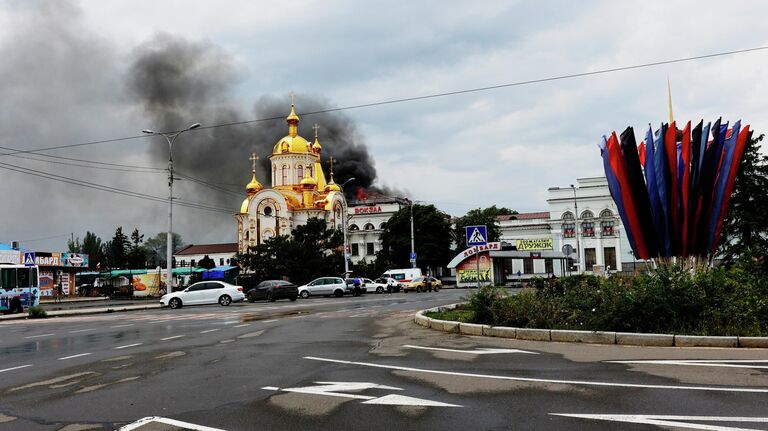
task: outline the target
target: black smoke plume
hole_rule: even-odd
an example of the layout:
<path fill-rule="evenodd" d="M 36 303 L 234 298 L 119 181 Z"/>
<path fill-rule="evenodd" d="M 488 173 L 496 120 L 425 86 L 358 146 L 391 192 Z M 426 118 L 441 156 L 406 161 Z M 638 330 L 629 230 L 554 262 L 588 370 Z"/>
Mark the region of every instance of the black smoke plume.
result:
<path fill-rule="evenodd" d="M 282 97 L 265 95 L 258 98 L 251 113 L 246 113 L 232 93 L 239 76 L 230 56 L 219 48 L 208 43 L 193 42 L 167 35 L 160 35 L 135 50 L 127 80 L 129 92 L 144 108 L 150 120 L 155 118 L 154 131 L 180 130 L 195 122 L 203 123 L 201 129 L 185 133 L 178 138 L 173 149 L 174 167 L 180 173 L 244 194 L 244 186 L 250 180 L 251 152 L 260 158 L 257 170 L 257 178 L 267 187 L 271 184 L 271 169 L 268 157 L 277 141 L 287 134 L 286 117 L 290 111 L 290 100 L 287 94 Z M 318 95 L 296 94 L 296 110 L 300 117 L 299 134 L 312 143 L 314 137 L 313 124 L 318 123 L 323 166 L 327 179 L 330 172 L 329 158 L 334 157 L 335 182 L 342 184 L 350 178 L 355 178 L 345 189 L 348 198 L 354 199 L 360 187 L 370 194 L 392 195 L 397 192 L 373 186 L 377 176 L 375 165 L 361 136 L 352 120 L 342 112 L 320 112 L 333 107 L 327 99 Z M 153 160 L 168 160 L 168 143 L 158 138 L 150 149 Z M 231 205 L 232 195 L 220 194 L 218 203 Z M 211 126 L 241 122 L 255 119 L 268 120 L 218 127 Z M 198 183 L 189 183 L 194 188 L 204 187 Z M 206 196 L 212 195 L 208 189 Z"/>

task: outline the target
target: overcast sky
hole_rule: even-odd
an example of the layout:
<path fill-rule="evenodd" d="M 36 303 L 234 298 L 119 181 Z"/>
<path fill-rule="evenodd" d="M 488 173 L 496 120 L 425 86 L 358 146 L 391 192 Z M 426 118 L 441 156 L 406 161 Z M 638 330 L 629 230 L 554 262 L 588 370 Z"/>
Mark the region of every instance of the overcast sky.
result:
<path fill-rule="evenodd" d="M 174 119 L 182 123 L 220 124 L 225 119 L 247 120 L 261 118 L 268 103 L 283 103 L 288 114 L 290 92 L 296 92 L 296 108 L 301 116 L 303 97 L 317 106 L 343 107 L 768 45 L 765 21 L 768 3 L 756 1 L 581 1 L 425 1 L 421 2 L 297 1 L 28 1 L 0 0 L 0 147 L 30 149 L 139 135 L 142 129 L 163 126 L 137 90 L 136 60 L 159 45 L 183 46 L 197 53 L 195 76 L 175 90 L 191 96 L 175 99 Z M 456 217 L 470 209 L 497 204 L 523 212 L 546 210 L 547 187 L 567 186 L 580 177 L 603 174 L 597 144 L 602 134 L 632 126 L 640 136 L 648 125 L 667 121 L 667 76 L 671 81 L 675 118 L 679 120 L 742 120 L 762 134 L 768 121 L 768 107 L 764 101 L 768 79 L 768 50 L 717 58 L 347 111 L 334 118 L 348 126 L 357 146 L 365 146 L 376 166 L 375 184 L 435 205 Z M 53 181 L 3 169 L 0 164 L 0 243 L 21 240 L 26 247 L 43 251 L 63 251 L 70 233 L 80 237 L 89 229 L 107 240 L 119 225 L 129 232 L 136 226 L 148 236 L 167 230 L 167 205 Z M 214 150 L 242 163 L 212 164 L 196 176 L 208 181 L 235 176 L 242 181 L 219 183 L 230 190 L 241 191 L 250 178 L 249 148 L 269 148 L 283 135 L 284 122 L 270 126 L 257 124 L 183 134 L 176 146 L 193 141 L 197 152 Z M 0 162 L 160 197 L 168 196 L 163 172 L 97 169 L 2 156 Z M 166 144 L 153 137 L 46 152 L 42 154 L 162 169 L 167 161 Z M 233 214 L 179 207 L 173 220 L 186 243 L 231 242 L 236 238 Z M 237 211 L 242 197 L 179 183 L 180 199 Z M 309 139 L 314 118 L 302 116 L 301 133 Z M 243 146 L 215 145 L 225 132 Z M 176 162 L 184 166 L 184 154 L 174 152 Z"/>

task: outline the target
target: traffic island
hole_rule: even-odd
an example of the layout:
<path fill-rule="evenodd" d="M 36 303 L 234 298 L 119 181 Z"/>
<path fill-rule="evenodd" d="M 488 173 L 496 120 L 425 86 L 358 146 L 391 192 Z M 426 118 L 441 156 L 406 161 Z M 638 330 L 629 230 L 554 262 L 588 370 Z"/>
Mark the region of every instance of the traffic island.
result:
<path fill-rule="evenodd" d="M 530 341 L 547 341 L 592 344 L 610 344 L 634 346 L 673 347 L 707 347 L 730 348 L 768 348 L 768 337 L 708 336 L 701 336 L 666 334 L 628 333 L 624 332 L 561 330 L 496 326 L 436 319 L 429 318 L 426 313 L 441 313 L 453 310 L 461 304 L 451 304 L 445 306 L 437 307 L 418 311 L 414 316 L 414 322 L 423 327 L 449 333 L 456 333 L 464 335 L 495 337 Z"/>

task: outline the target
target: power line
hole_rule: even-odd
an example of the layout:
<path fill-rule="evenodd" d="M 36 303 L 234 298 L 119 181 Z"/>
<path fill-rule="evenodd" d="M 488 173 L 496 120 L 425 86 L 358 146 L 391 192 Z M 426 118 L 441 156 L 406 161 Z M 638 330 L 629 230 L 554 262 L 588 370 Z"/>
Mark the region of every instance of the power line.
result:
<path fill-rule="evenodd" d="M 165 198 L 113 187 L 97 184 L 73 178 L 71 178 L 32 169 L 20 167 L 0 162 L 0 168 L 56 181 L 80 186 L 126 196 L 158 202 L 167 203 L 167 199 Z M 203 203 L 192 202 L 176 198 L 178 205 L 189 208 L 206 210 L 211 211 L 229 214 L 231 215 L 233 211 Z"/>
<path fill-rule="evenodd" d="M 563 80 L 577 78 L 658 66 L 699 60 L 766 50 L 768 46 L 758 47 L 673 59 L 612 68 L 533 79 L 467 89 L 436 93 L 426 95 L 400 98 L 320 110 L 300 113 L 303 116 L 308 116 L 341 111 L 431 99 L 492 90 Z M 137 135 L 126 137 L 70 144 L 27 150 L 15 150 L 11 153 L 0 154 L 0 156 L 5 156 L 26 153 L 31 153 L 117 142 L 136 139 L 145 137 L 148 135 Z M 284 119 L 283 115 L 249 120 L 224 123 L 197 128 L 196 131 L 256 123 Z"/>

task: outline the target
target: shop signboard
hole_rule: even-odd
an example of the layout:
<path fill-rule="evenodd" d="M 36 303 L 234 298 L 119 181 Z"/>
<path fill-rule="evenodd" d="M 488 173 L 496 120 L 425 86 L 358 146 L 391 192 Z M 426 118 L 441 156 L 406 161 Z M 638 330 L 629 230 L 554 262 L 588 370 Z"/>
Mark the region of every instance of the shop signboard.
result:
<path fill-rule="evenodd" d="M 552 238 L 534 238 L 532 239 L 520 239 L 516 240 L 516 247 L 518 251 L 546 250 L 553 250 L 553 242 Z"/>
<path fill-rule="evenodd" d="M 35 263 L 39 266 L 61 266 L 60 260 L 62 255 L 59 253 L 52 253 L 38 252 L 35 256 Z"/>
<path fill-rule="evenodd" d="M 167 275 L 165 271 L 159 274 L 157 270 L 153 271 L 149 271 L 144 274 L 136 274 L 132 276 L 133 297 L 147 297 L 160 296 L 160 290 L 165 287 L 167 280 Z"/>
<path fill-rule="evenodd" d="M 491 283 L 491 260 L 488 253 L 481 252 L 479 255 L 473 255 L 463 261 L 456 266 L 457 284 L 462 287 L 465 286 L 472 286 L 477 284 L 479 275 L 479 281 L 482 283 Z M 479 266 L 478 263 L 478 257 L 479 259 Z"/>
<path fill-rule="evenodd" d="M 89 255 L 80 253 L 61 253 L 61 260 L 62 266 L 67 267 L 89 267 Z"/>
<path fill-rule="evenodd" d="M 17 250 L 0 250 L 0 263 L 19 264 L 21 263 L 21 253 Z"/>
<path fill-rule="evenodd" d="M 49 297 L 53 296 L 54 280 L 54 273 L 51 271 L 42 271 L 42 269 L 39 273 L 40 287 L 40 297 Z"/>

